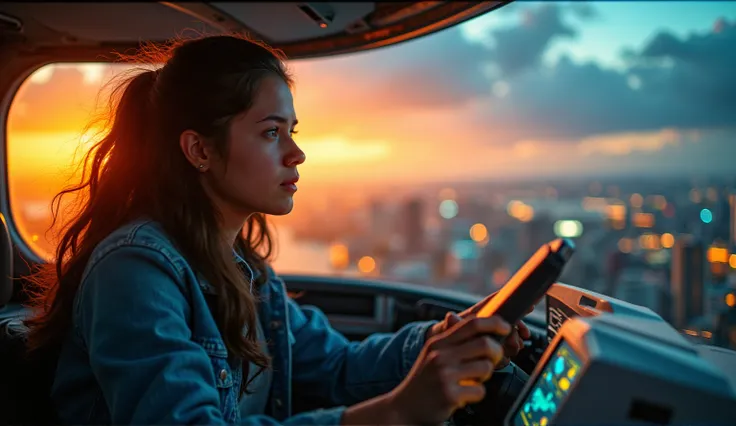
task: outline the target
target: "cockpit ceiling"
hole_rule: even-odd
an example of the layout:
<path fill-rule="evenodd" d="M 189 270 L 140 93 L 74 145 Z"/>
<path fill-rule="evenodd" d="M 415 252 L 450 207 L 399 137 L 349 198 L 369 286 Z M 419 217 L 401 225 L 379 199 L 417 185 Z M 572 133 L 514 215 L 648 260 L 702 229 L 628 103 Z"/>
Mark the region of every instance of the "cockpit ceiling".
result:
<path fill-rule="evenodd" d="M 430 1 L 426 2 L 359 2 L 353 3 L 331 2 L 298 3 L 294 2 L 223 2 L 201 3 L 192 2 L 82 3 L 9 2 L 0 4 L 0 42 L 26 44 L 35 48 L 51 48 L 85 46 L 128 48 L 138 46 L 141 41 L 161 42 L 178 35 L 186 36 L 191 33 L 245 33 L 281 49 L 292 59 L 325 56 L 360 51 L 393 44 L 425 35 L 452 26 L 500 7 L 510 1 L 463 2 L 449 1 Z"/>

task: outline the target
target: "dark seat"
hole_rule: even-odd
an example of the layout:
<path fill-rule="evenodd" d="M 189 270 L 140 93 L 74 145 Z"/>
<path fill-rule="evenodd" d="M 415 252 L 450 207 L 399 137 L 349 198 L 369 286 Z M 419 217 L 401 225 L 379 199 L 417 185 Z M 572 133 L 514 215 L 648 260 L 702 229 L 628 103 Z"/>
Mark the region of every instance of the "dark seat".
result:
<path fill-rule="evenodd" d="M 0 425 L 44 425 L 57 423 L 55 413 L 50 398 L 50 391 L 56 366 L 56 356 L 40 353 L 29 356 L 26 352 L 27 329 L 22 322 L 22 316 L 26 311 L 8 305 L 13 292 L 12 264 L 13 260 L 12 245 L 5 218 L 0 215 L 0 311 L 2 315 L 0 322 Z"/>
<path fill-rule="evenodd" d="M 56 366 L 56 357 L 39 354 L 32 356 L 26 354 L 25 341 L 27 329 L 18 318 L 9 318 L 0 322 L 0 424 L 15 425 L 48 425 L 57 423 L 55 412 L 50 397 L 50 391 Z"/>

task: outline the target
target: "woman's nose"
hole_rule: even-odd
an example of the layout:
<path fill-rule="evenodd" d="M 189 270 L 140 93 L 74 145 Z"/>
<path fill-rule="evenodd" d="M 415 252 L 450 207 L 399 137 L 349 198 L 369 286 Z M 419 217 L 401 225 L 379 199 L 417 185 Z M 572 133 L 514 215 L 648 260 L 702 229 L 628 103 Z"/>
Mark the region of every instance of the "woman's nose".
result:
<path fill-rule="evenodd" d="M 295 167 L 304 163 L 306 159 L 306 154 L 294 143 L 294 148 L 285 158 L 285 166 L 290 167 Z"/>

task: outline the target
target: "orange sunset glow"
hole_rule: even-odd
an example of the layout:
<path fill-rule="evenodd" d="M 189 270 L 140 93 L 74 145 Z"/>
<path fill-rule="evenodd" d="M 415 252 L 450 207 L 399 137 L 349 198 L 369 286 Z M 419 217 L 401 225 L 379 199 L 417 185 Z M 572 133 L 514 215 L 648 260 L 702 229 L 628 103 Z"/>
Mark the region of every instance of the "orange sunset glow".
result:
<path fill-rule="evenodd" d="M 554 28 L 544 28 L 544 16 L 567 22 L 576 9 L 529 3 L 503 13 L 525 17 L 522 21 L 503 21 L 496 12 L 428 37 L 369 52 L 288 63 L 297 81 L 294 94 L 299 126 L 298 141 L 308 158 L 300 169 L 301 179 L 293 215 L 275 220 L 278 225 L 321 220 L 334 213 L 336 200 L 347 209 L 366 203 L 370 191 L 392 192 L 397 186 L 419 189 L 428 184 L 526 178 L 616 176 L 722 170 L 731 167 L 720 152 L 730 139 L 727 114 L 698 123 L 696 113 L 684 114 L 689 120 L 678 121 L 680 110 L 667 111 L 673 103 L 667 96 L 683 84 L 665 81 L 665 74 L 635 75 L 610 56 L 595 56 L 604 51 L 618 51 L 622 47 L 595 49 L 621 33 L 615 24 L 572 44 L 558 44 Z M 22 83 L 11 106 L 7 122 L 8 178 L 14 221 L 36 250 L 48 256 L 54 238 L 46 233 L 50 224 L 49 203 L 55 193 L 78 178 L 74 167 L 93 139 L 83 129 L 106 103 L 105 83 L 130 66 L 122 64 L 70 63 L 49 65 L 35 71 Z M 505 40 L 503 31 L 537 31 L 543 36 L 532 57 L 514 45 L 518 40 Z M 640 55 L 644 55 L 650 34 L 656 33 L 659 23 L 635 28 Z M 726 21 L 716 35 L 710 26 L 687 24 L 703 28 L 704 37 L 722 37 L 733 32 L 734 26 Z M 360 223 L 365 217 L 346 215 L 345 223 L 330 232 L 351 232 L 353 221 Z M 528 222 L 534 218 L 531 207 L 512 216 Z M 617 18 L 616 6 L 601 3 L 597 7 Z M 314 255 L 321 260 L 308 262 L 329 269 L 329 257 Z M 700 98 L 685 102 L 702 110 L 708 105 Z M 287 236 L 294 231 L 289 226 L 278 229 Z M 298 256 L 308 260 L 310 248 Z M 649 86 L 665 92 L 650 94 Z M 587 57 L 595 67 L 580 61 Z M 691 93 L 707 93 L 708 87 Z M 281 255 L 288 257 L 284 243 Z M 682 35 L 683 44 L 691 40 Z"/>

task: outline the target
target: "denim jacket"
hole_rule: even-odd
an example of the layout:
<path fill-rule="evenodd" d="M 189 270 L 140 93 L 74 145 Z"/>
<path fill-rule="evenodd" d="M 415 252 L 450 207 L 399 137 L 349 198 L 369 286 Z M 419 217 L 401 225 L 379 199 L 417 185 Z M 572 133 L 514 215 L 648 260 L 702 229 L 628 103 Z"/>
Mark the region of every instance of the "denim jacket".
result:
<path fill-rule="evenodd" d="M 259 288 L 259 315 L 272 359 L 273 377 L 266 415 L 257 415 L 240 418 L 238 403 L 243 372 L 241 361 L 233 359 L 227 351 L 208 304 L 215 292 L 214 288 L 198 276 L 156 222 L 140 221 L 121 227 L 97 246 L 88 263 L 74 305 L 73 326 L 60 355 L 52 396 L 62 422 L 69 424 L 262 424 L 339 425 L 345 407 L 390 391 L 406 376 L 421 350 L 430 323 L 409 324 L 394 334 L 376 334 L 359 343 L 350 342 L 331 327 L 323 313 L 312 307 L 301 307 L 287 296 L 283 281 L 270 270 L 266 284 Z M 325 398 L 338 407 L 297 414 L 292 413 L 292 391 L 297 387 L 301 393 Z"/>

